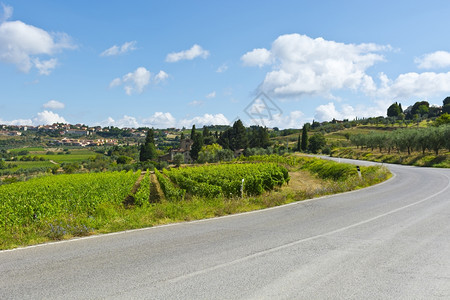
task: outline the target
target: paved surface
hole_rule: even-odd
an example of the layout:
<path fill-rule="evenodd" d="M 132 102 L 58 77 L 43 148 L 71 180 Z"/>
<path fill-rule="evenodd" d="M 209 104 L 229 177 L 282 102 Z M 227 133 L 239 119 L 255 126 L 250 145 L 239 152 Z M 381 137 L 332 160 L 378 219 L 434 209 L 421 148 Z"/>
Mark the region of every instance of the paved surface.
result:
<path fill-rule="evenodd" d="M 389 181 L 371 188 L 257 212 L 209 220 L 107 235 L 0 252 L 0 299 L 44 299 L 122 299 L 137 298 L 160 299 L 450 299 L 450 170 L 389 166 L 396 176 Z"/>

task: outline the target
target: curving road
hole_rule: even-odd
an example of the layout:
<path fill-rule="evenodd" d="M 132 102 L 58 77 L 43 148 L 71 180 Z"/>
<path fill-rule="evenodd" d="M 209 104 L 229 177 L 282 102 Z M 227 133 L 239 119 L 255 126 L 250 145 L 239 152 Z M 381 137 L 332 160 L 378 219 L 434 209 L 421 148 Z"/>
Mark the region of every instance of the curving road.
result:
<path fill-rule="evenodd" d="M 450 299 L 450 169 L 433 169 L 389 165 L 395 177 L 382 184 L 362 190 L 293 204 L 257 212 L 207 220 L 92 237 L 0 252 L 0 299 L 56 299 L 93 299 L 97 298 L 116 299 L 142 298 L 155 299 Z"/>

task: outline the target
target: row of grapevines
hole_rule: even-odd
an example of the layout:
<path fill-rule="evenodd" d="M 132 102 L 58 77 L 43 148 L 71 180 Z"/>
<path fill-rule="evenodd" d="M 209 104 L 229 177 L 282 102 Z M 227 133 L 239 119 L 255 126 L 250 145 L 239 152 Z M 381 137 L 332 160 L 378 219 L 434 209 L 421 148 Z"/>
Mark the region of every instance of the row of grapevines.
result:
<path fill-rule="evenodd" d="M 257 155 L 246 157 L 243 156 L 239 158 L 240 161 L 251 162 L 271 162 L 284 165 L 291 166 L 296 166 L 302 163 L 306 157 L 292 156 L 281 156 L 276 154 L 273 154 L 269 155 Z"/>
<path fill-rule="evenodd" d="M 357 172 L 354 165 L 345 163 L 338 163 L 333 161 L 312 157 L 268 155 L 261 155 L 259 156 L 243 157 L 239 159 L 243 161 L 262 162 L 276 162 L 284 165 L 295 166 L 305 169 L 317 174 L 320 178 L 338 180 L 344 180 L 352 176 L 356 176 Z M 363 170 L 367 167 L 360 167 Z"/>
<path fill-rule="evenodd" d="M 182 188 L 186 189 L 191 194 L 202 196 L 215 196 L 221 194 L 228 196 L 239 196 L 241 192 L 242 179 L 244 179 L 244 193 L 251 195 L 258 195 L 267 190 L 271 190 L 276 186 L 280 186 L 289 180 L 289 177 L 287 169 L 274 163 L 259 163 L 255 164 L 231 164 L 191 167 L 179 169 L 173 169 L 164 173 Z"/>
<path fill-rule="evenodd" d="M 175 187 L 171 181 L 162 174 L 156 169 L 155 170 L 155 174 L 157 178 L 166 199 L 171 200 L 183 200 L 186 192 L 186 190 Z"/>
<path fill-rule="evenodd" d="M 21 182 L 9 185 L 0 186 L 0 225 L 4 228 L 27 225 L 40 220 L 47 220 L 70 214 L 85 214 L 90 215 L 94 214 L 99 204 L 106 203 L 120 204 L 129 193 L 138 177 L 140 172 L 122 172 L 78 174 L 51 176 L 33 179 L 26 182 Z"/>
<path fill-rule="evenodd" d="M 186 190 L 187 193 L 203 197 L 216 197 L 222 194 L 222 189 L 220 186 L 212 185 L 206 182 L 197 182 L 190 178 L 180 173 L 168 171 L 169 170 L 165 169 L 163 171 L 166 176 L 167 176 L 174 182 L 179 186 Z"/>
<path fill-rule="evenodd" d="M 140 183 L 140 185 L 134 196 L 135 202 L 136 205 L 141 206 L 145 203 L 149 201 L 150 195 L 150 173 L 151 172 L 147 171 Z"/>

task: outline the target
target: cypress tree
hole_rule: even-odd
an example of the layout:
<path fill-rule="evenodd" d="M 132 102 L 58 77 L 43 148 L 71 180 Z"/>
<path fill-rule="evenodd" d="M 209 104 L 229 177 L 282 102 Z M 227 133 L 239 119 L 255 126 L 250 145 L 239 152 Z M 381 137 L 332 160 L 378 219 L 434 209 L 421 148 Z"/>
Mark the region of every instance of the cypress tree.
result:
<path fill-rule="evenodd" d="M 141 162 L 149 160 L 154 160 L 157 156 L 156 148 L 154 140 L 154 133 L 153 129 L 149 129 L 147 133 L 147 135 L 144 144 L 141 145 L 140 152 L 140 156 L 139 158 Z"/>
<path fill-rule="evenodd" d="M 190 137 L 193 141 L 196 132 L 195 125 L 195 123 L 192 127 L 191 131 L 191 135 Z"/>
<path fill-rule="evenodd" d="M 305 124 L 303 127 L 302 131 L 301 148 L 302 151 L 306 151 L 308 148 L 308 135 L 307 130 L 308 132 L 308 126 Z"/>
<path fill-rule="evenodd" d="M 198 155 L 202 148 L 204 144 L 203 135 L 199 133 L 194 133 L 193 140 L 194 141 L 192 146 L 191 148 L 190 155 L 193 160 L 197 160 L 198 159 Z"/>
<path fill-rule="evenodd" d="M 232 150 L 246 149 L 248 146 L 248 140 L 247 131 L 243 124 L 241 120 L 238 120 L 233 124 L 231 141 L 231 145 Z"/>

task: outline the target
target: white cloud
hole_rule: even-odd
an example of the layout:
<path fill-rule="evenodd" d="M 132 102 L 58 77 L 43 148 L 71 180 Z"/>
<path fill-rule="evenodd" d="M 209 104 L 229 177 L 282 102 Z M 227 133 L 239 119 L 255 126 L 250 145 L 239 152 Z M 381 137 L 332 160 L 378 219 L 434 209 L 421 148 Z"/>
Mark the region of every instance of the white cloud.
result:
<path fill-rule="evenodd" d="M 332 119 L 341 120 L 345 119 L 354 120 L 355 118 L 381 116 L 386 114 L 386 108 L 387 110 L 386 102 L 380 101 L 377 106 L 369 107 L 362 105 L 356 107 L 346 104 L 342 104 L 339 111 L 333 102 L 323 105 L 318 106 L 315 111 L 315 120 L 320 122 L 327 121 L 331 121 Z"/>
<path fill-rule="evenodd" d="M 6 5 L 2 3 L 1 3 L 3 10 L 3 16 L 0 17 L 0 22 L 3 22 L 7 20 L 12 16 L 13 12 L 13 8 L 10 6 Z"/>
<path fill-rule="evenodd" d="M 145 126 L 157 128 L 167 128 L 176 127 L 176 119 L 168 112 L 165 113 L 161 112 L 155 112 L 153 115 L 148 118 L 143 120 L 143 123 Z"/>
<path fill-rule="evenodd" d="M 256 125 L 263 126 L 271 128 L 276 127 L 283 129 L 288 128 L 300 128 L 305 122 L 304 113 L 300 111 L 292 111 L 288 114 L 278 113 L 274 114 L 270 117 L 252 119 L 250 122 L 251 125 Z"/>
<path fill-rule="evenodd" d="M 36 116 L 32 119 L 18 119 L 10 121 L 8 121 L 0 119 L 0 124 L 11 125 L 32 125 L 36 126 L 41 125 L 50 125 L 54 123 L 67 123 L 67 122 L 64 117 L 61 116 L 56 113 L 53 112 L 48 110 L 45 110 L 41 112 L 38 112 Z"/>
<path fill-rule="evenodd" d="M 25 125 L 33 125 L 33 121 L 30 119 L 20 119 L 9 121 L 4 120 L 0 118 L 0 124 L 5 125 L 18 125 L 16 126 Z"/>
<path fill-rule="evenodd" d="M 178 52 L 174 52 L 170 53 L 166 56 L 166 62 L 177 62 L 181 60 L 192 60 L 197 57 L 200 57 L 206 59 L 209 55 L 209 51 L 205 50 L 200 46 L 196 44 L 194 44 L 190 49 Z"/>
<path fill-rule="evenodd" d="M 225 125 L 230 124 L 229 120 L 222 114 L 205 114 L 202 116 L 198 116 L 191 119 L 185 119 L 181 120 L 177 123 L 179 128 L 184 127 L 188 128 L 195 124 L 197 128 L 203 127 L 205 125 Z"/>
<path fill-rule="evenodd" d="M 430 72 L 418 73 L 413 72 L 409 73 L 401 74 L 394 80 L 389 80 L 385 74 L 380 74 L 381 86 L 377 92 L 377 96 L 381 98 L 400 99 L 410 98 L 414 97 L 419 98 L 426 98 L 434 96 L 438 96 L 444 93 L 450 93 L 450 72 L 444 73 L 438 73 Z"/>
<path fill-rule="evenodd" d="M 33 61 L 35 65 L 35 67 L 39 70 L 39 74 L 44 75 L 49 75 L 54 68 L 56 67 L 58 62 L 56 58 L 48 59 L 50 60 L 40 61 L 39 58 L 35 58 Z"/>
<path fill-rule="evenodd" d="M 161 70 L 160 70 L 158 74 L 156 74 L 155 79 L 156 83 L 161 82 L 167 79 L 170 76 L 167 73 Z"/>
<path fill-rule="evenodd" d="M 142 93 L 145 87 L 149 84 L 150 80 L 150 73 L 147 69 L 143 67 L 138 67 L 133 73 L 129 73 L 125 75 L 122 79 L 123 82 L 125 86 L 126 93 L 130 96 L 133 92 Z"/>
<path fill-rule="evenodd" d="M 206 98 L 210 99 L 211 98 L 215 98 L 216 96 L 216 92 L 214 91 L 210 93 L 205 96 Z"/>
<path fill-rule="evenodd" d="M 124 54 L 131 51 L 136 50 L 135 44 L 136 46 L 136 41 L 129 41 L 131 42 L 126 42 L 120 46 L 115 45 L 108 49 L 104 51 L 99 55 L 102 56 L 114 56 L 122 54 Z"/>
<path fill-rule="evenodd" d="M 116 78 L 114 79 L 110 82 L 109 87 L 112 88 L 118 86 L 120 86 L 122 84 L 122 80 L 120 78 Z"/>
<path fill-rule="evenodd" d="M 42 112 L 37 113 L 37 115 L 33 120 L 33 124 L 36 125 L 50 125 L 54 123 L 67 123 L 67 121 L 61 116 L 51 111 L 45 110 Z"/>
<path fill-rule="evenodd" d="M 139 67 L 133 72 L 128 73 L 121 78 L 115 78 L 110 82 L 109 87 L 112 88 L 117 86 L 124 85 L 124 89 L 127 95 L 131 95 L 135 93 L 139 93 L 139 94 L 143 92 L 146 86 L 150 84 L 152 75 L 151 72 L 144 67 Z M 167 73 L 161 70 L 160 72 L 153 77 L 153 83 L 157 84 L 163 81 L 169 77 Z"/>
<path fill-rule="evenodd" d="M 371 77 L 366 74 L 366 70 L 377 62 L 385 60 L 378 52 L 390 50 L 390 46 L 382 46 L 374 44 L 347 44 L 330 41 L 320 38 L 313 39 L 305 35 L 295 34 L 281 35 L 274 41 L 270 50 L 264 49 L 256 49 L 247 53 L 241 58 L 245 65 L 254 66 L 272 65 L 272 71 L 268 72 L 260 87 L 261 90 L 273 95 L 281 97 L 290 96 L 317 95 L 333 98 L 331 91 L 341 89 L 361 90 L 365 92 L 373 92 L 376 87 Z"/>
<path fill-rule="evenodd" d="M 97 124 L 103 127 L 107 127 L 112 126 L 122 128 L 136 128 L 140 127 L 140 126 L 136 118 L 131 116 L 124 115 L 121 119 L 117 120 L 115 120 L 111 117 L 109 117 L 105 120 Z"/>
<path fill-rule="evenodd" d="M 203 101 L 195 100 L 189 103 L 190 106 L 200 106 L 204 104 L 204 103 Z"/>
<path fill-rule="evenodd" d="M 257 66 L 262 67 L 262 66 L 271 64 L 273 60 L 272 55 L 270 51 L 264 48 L 258 48 L 244 54 L 241 58 L 241 61 L 242 59 L 244 65 L 249 66 Z"/>
<path fill-rule="evenodd" d="M 55 109 L 63 109 L 65 108 L 65 104 L 61 102 L 55 100 L 51 100 L 49 101 L 43 105 L 44 108 Z"/>
<path fill-rule="evenodd" d="M 142 93 L 144 89 L 150 82 L 150 75 L 151 77 L 150 71 L 143 67 L 139 67 L 133 72 L 131 72 L 123 76 L 122 79 L 116 78 L 112 80 L 109 86 L 112 87 L 118 86 L 123 84 L 127 95 L 130 95 L 134 93 Z"/>
<path fill-rule="evenodd" d="M 221 67 L 220 65 L 216 71 L 217 73 L 221 73 L 225 72 L 228 68 L 228 65 L 224 63 L 223 65 L 222 63 Z"/>
<path fill-rule="evenodd" d="M 116 127 L 125 128 L 138 128 L 139 126 L 139 124 L 136 118 L 130 116 L 124 115 L 123 118 L 117 121 L 116 122 Z"/>
<path fill-rule="evenodd" d="M 338 120 L 342 120 L 342 114 L 336 110 L 334 103 L 331 102 L 325 105 L 321 105 L 316 108 L 316 112 L 314 117 L 317 121 L 321 122 L 326 121 L 331 121 L 333 118 Z"/>
<path fill-rule="evenodd" d="M 415 58 L 415 63 L 418 64 L 418 68 L 423 69 L 434 69 L 445 68 L 450 66 L 450 52 L 442 51 L 437 51 L 432 53 L 426 54 L 420 58 Z"/>
<path fill-rule="evenodd" d="M 16 65 L 19 70 L 26 73 L 30 71 L 32 67 L 36 67 L 41 74 L 48 75 L 55 66 L 57 62 L 54 58 L 41 61 L 38 57 L 42 55 L 50 56 L 65 49 L 72 49 L 76 48 L 67 34 L 63 33 L 53 33 L 51 34 L 44 30 L 31 25 L 26 24 L 20 21 L 6 21 L 12 16 L 12 8 L 8 6 L 3 5 L 3 20 L 0 25 L 0 61 Z"/>

